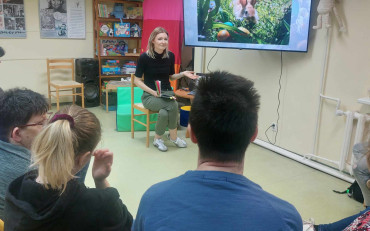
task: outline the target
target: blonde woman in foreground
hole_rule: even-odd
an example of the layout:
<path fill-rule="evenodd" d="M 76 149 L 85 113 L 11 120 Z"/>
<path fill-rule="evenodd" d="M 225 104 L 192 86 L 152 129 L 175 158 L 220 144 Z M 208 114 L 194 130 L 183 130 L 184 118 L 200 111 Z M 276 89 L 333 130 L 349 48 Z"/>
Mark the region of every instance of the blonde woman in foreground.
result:
<path fill-rule="evenodd" d="M 31 171 L 13 181 L 10 185 L 6 194 L 5 217 L 5 229 L 9 231 L 16 230 L 130 230 L 132 223 L 132 216 L 120 199 L 118 191 L 110 186 L 106 178 L 110 175 L 114 154 L 107 149 L 94 150 L 101 137 L 101 130 L 100 123 L 96 116 L 87 110 L 77 106 L 73 105 L 64 108 L 57 112 L 44 129 L 35 139 L 32 149 L 33 166 L 37 167 L 37 170 Z M 90 161 L 91 156 L 95 156 L 92 170 L 92 174 L 97 188 L 88 188 L 83 184 L 78 182 L 74 176 L 86 163 Z"/>

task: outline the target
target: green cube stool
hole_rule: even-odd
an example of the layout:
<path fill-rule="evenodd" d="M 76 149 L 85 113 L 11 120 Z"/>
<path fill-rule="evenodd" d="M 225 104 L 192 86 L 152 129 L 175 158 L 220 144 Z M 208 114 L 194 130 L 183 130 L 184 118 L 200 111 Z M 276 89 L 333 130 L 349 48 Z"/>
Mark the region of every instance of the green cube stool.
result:
<path fill-rule="evenodd" d="M 117 131 L 131 131 L 131 87 L 117 87 L 117 102 L 116 121 L 116 125 Z M 138 87 L 134 87 L 134 103 L 141 103 L 141 97 L 144 91 Z M 135 131 L 146 131 L 146 127 L 136 122 L 134 126 Z M 142 115 L 144 116 L 140 116 L 134 117 L 145 124 L 146 122 L 146 115 Z M 150 114 L 150 121 L 156 121 L 159 114 Z M 155 124 L 151 124 L 150 127 L 151 131 L 155 130 Z M 135 114 L 141 112 L 135 109 Z"/>

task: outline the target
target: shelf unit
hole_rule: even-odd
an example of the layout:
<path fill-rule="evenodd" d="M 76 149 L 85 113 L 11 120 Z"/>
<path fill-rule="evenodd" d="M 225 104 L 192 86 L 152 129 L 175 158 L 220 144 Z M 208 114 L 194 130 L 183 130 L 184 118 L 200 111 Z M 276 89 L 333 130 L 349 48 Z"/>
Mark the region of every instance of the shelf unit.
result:
<path fill-rule="evenodd" d="M 113 5 L 116 3 L 121 3 L 125 6 L 142 7 L 143 2 L 141 1 L 110 0 L 93 0 L 94 29 L 94 56 L 99 62 L 99 80 L 100 98 L 101 98 L 103 87 L 103 81 L 116 80 L 121 78 L 130 77 L 130 74 L 110 75 L 102 75 L 102 65 L 108 60 L 123 60 L 121 61 L 129 60 L 137 62 L 140 55 L 141 45 L 141 37 L 120 37 L 100 36 L 100 23 L 112 23 L 121 22 L 120 18 L 111 18 L 99 17 L 99 4 L 105 4 L 109 10 L 109 8 L 113 9 Z M 126 53 L 125 56 L 102 56 L 101 45 L 100 45 L 102 40 L 125 40 L 128 44 L 128 51 L 131 53 Z M 143 19 L 122 19 L 122 22 L 130 23 L 130 28 L 134 23 L 138 24 L 141 29 L 141 35 L 143 31 Z M 137 53 L 132 53 L 135 48 Z"/>

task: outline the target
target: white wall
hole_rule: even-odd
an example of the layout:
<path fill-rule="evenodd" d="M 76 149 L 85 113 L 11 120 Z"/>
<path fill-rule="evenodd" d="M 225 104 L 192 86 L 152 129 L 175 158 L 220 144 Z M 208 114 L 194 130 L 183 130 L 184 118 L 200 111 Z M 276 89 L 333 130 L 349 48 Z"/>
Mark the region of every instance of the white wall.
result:
<path fill-rule="evenodd" d="M 312 153 L 312 149 L 322 70 L 326 46 L 327 30 L 310 30 L 309 51 L 305 53 L 283 53 L 283 68 L 279 131 L 276 145 L 300 154 Z M 0 59 L 0 87 L 4 89 L 15 87 L 26 87 L 43 94 L 47 95 L 46 68 L 46 58 L 93 58 L 93 29 L 92 0 L 86 0 L 86 39 L 41 39 L 39 27 L 38 0 L 25 0 L 25 7 L 27 39 L 0 39 L 0 44 L 6 51 L 6 55 Z M 330 46 L 325 94 L 342 100 L 342 109 L 370 113 L 370 106 L 365 106 L 355 102 L 359 98 L 367 96 L 367 91 L 370 87 L 370 46 L 368 40 L 370 33 L 369 26 L 370 16 L 367 12 L 370 8 L 370 0 L 358 0 L 354 1 L 343 0 L 338 3 L 339 10 L 348 28 L 348 32 L 341 34 L 335 21 L 330 40 Z M 254 81 L 261 95 L 261 109 L 259 115 L 259 139 L 267 141 L 264 132 L 277 118 L 276 110 L 277 106 L 278 79 L 280 74 L 280 53 L 269 51 L 235 50 L 221 49 L 210 64 L 210 69 L 215 70 L 220 68 L 246 77 Z M 339 159 L 343 137 L 345 118 L 334 116 L 335 104 L 328 101 L 324 101 L 320 125 L 318 155 L 335 160 Z M 201 48 L 197 48 L 195 55 L 195 70 L 200 73 L 200 54 Z M 316 7 L 319 0 L 313 0 L 313 14 L 311 25 L 316 23 Z M 213 55 L 216 49 L 206 49 L 206 64 Z M 272 139 L 274 133 L 268 133 Z"/>
<path fill-rule="evenodd" d="M 46 58 L 93 58 L 94 47 L 93 40 L 93 21 L 92 0 L 85 0 L 86 12 L 86 39 L 40 39 L 40 32 L 38 6 L 39 0 L 24 0 L 25 7 L 26 27 L 27 35 L 27 39 L 0 39 L 0 45 L 6 50 L 6 55 L 0 59 L 0 88 L 7 89 L 17 87 L 25 87 L 43 94 L 47 96 Z"/>
<path fill-rule="evenodd" d="M 320 83 L 325 55 L 326 46 L 327 30 L 323 29 L 318 31 L 310 29 L 309 51 L 305 53 L 283 53 L 283 68 L 279 128 L 276 145 L 283 148 L 302 155 L 312 153 L 316 120 L 318 107 L 318 95 L 320 91 Z M 337 7 L 348 28 L 348 32 L 340 34 L 336 21 L 329 37 L 330 46 L 325 89 L 325 95 L 340 98 L 342 102 L 341 109 L 370 113 L 370 107 L 357 103 L 357 99 L 368 96 L 368 89 L 370 89 L 370 47 L 369 42 L 370 32 L 368 24 L 370 17 L 368 12 L 370 8 L 370 1 L 362 0 L 352 1 L 345 0 L 337 2 Z M 210 70 L 223 69 L 241 75 L 254 81 L 256 87 L 261 95 L 261 107 L 259 115 L 259 139 L 267 141 L 264 131 L 277 119 L 276 107 L 277 108 L 278 81 L 280 73 L 280 52 L 243 50 L 220 49 L 215 57 L 209 65 Z M 335 103 L 328 101 L 324 101 L 320 124 L 319 141 L 317 155 L 334 160 L 339 160 L 344 133 L 345 117 L 335 117 Z M 197 72 L 201 72 L 201 48 L 197 48 L 195 55 L 195 68 Z M 311 26 L 316 24 L 316 8 L 319 0 L 313 0 L 313 11 L 311 19 Z M 206 66 L 217 49 L 206 48 Z M 269 132 L 270 141 L 274 137 L 274 133 Z"/>

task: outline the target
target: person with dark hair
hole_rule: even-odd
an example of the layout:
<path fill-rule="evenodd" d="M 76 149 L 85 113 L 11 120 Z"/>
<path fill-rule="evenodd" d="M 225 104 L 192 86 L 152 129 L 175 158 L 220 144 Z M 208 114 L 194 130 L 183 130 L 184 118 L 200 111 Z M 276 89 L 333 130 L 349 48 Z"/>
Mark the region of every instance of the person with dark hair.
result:
<path fill-rule="evenodd" d="M 27 171 L 30 164 L 30 152 L 31 144 L 35 136 L 40 132 L 47 120 L 48 104 L 44 96 L 31 90 L 15 88 L 6 91 L 0 94 L 0 178 L 0 219 L 4 219 L 4 201 L 6 189 L 11 181 L 23 174 Z"/>
<path fill-rule="evenodd" d="M 145 230 L 208 230 L 216 231 L 233 230 L 295 230 L 302 230 L 302 219 L 294 206 L 264 191 L 260 186 L 243 176 L 245 153 L 248 146 L 256 137 L 259 105 L 259 96 L 253 82 L 227 72 L 218 71 L 210 73 L 199 79 L 189 118 L 191 140 L 199 146 L 197 167 L 195 171 L 189 171 L 179 177 L 159 183 L 148 189 L 142 197 L 133 228 L 134 231 Z"/>
<path fill-rule="evenodd" d="M 33 164 L 37 169 L 20 176 L 11 183 L 6 194 L 5 219 L 5 230 L 48 230 L 87 230 L 91 231 L 105 230 L 130 231 L 133 218 L 121 200 L 118 191 L 109 185 L 107 178 L 110 174 L 113 161 L 113 153 L 106 149 L 94 150 L 101 139 L 101 128 L 100 123 L 96 116 L 87 110 L 75 105 L 71 105 L 62 109 L 54 115 L 47 125 L 35 139 L 32 145 L 32 156 Z M 94 161 L 92 169 L 92 175 L 95 182 L 96 189 L 89 189 L 84 184 L 77 181 L 74 175 L 83 168 L 93 155 Z"/>
<path fill-rule="evenodd" d="M 172 141 L 177 147 L 184 148 L 187 146 L 185 141 L 177 136 L 178 104 L 174 99 L 161 98 L 156 89 L 155 81 L 161 81 L 160 89 L 164 95 L 174 96 L 169 80 L 176 80 L 185 77 L 193 79 L 198 78 L 190 71 L 186 71 L 176 74 L 174 68 L 175 57 L 173 53 L 168 50 L 168 33 L 163 27 L 156 27 L 151 33 L 148 42 L 147 51 L 141 54 L 139 58 L 135 74 L 135 85 L 141 88 L 144 92 L 141 98 L 144 107 L 153 111 L 159 111 L 155 131 L 155 135 L 153 145 L 161 151 L 167 151 L 167 147 L 164 143 L 162 136 L 168 127 L 169 131 L 168 139 Z"/>
<path fill-rule="evenodd" d="M 0 48 L 0 57 L 4 56 L 5 55 L 5 51 L 1 46 Z"/>
<path fill-rule="evenodd" d="M 303 231 L 332 231 L 343 230 L 347 231 L 362 230 L 369 230 L 370 226 L 370 139 L 368 139 L 368 142 L 358 143 L 354 145 L 352 150 L 354 159 L 352 167 L 355 179 L 359 186 L 364 199 L 364 203 L 365 209 L 354 215 L 347 217 L 335 222 L 326 224 L 314 224 L 314 219 L 310 218 L 308 221 L 304 221 Z"/>

